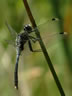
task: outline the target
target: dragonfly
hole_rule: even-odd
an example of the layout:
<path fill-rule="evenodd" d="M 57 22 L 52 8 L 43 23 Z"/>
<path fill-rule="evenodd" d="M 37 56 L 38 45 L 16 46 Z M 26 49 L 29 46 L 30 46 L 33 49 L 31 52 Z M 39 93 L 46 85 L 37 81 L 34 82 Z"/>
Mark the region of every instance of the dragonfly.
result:
<path fill-rule="evenodd" d="M 16 64 L 15 64 L 15 71 L 14 71 L 14 85 L 16 89 L 18 89 L 18 63 L 19 63 L 19 58 L 23 50 L 24 50 L 24 45 L 26 44 L 26 42 L 28 42 L 28 45 L 31 52 L 41 52 L 41 49 L 37 49 L 37 50 L 35 50 L 32 48 L 31 40 L 33 43 L 35 43 L 40 40 L 40 39 L 31 35 L 31 34 L 35 32 L 35 30 L 37 30 L 38 27 L 35 28 L 32 28 L 32 26 L 30 24 L 27 24 L 24 26 L 23 32 L 21 32 L 17 34 L 17 32 L 6 22 L 6 25 L 11 34 L 13 39 L 14 39 L 14 44 L 16 48 Z M 53 18 L 51 19 L 52 22 L 59 20 L 57 18 Z M 63 32 L 58 33 L 59 35 L 64 35 L 65 33 Z M 44 25 L 44 24 L 41 24 L 39 26 Z M 47 21 L 48 22 L 48 21 Z M 45 22 L 46 23 L 46 22 Z M 57 34 L 57 33 L 56 34 Z"/>

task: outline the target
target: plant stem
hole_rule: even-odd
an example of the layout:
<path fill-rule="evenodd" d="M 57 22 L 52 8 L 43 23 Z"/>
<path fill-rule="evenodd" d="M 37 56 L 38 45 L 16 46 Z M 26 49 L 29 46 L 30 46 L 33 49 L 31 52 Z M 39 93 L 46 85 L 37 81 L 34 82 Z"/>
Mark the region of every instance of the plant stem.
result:
<path fill-rule="evenodd" d="M 35 30 L 35 35 L 36 33 L 37 38 L 40 38 L 39 43 L 41 47 L 43 53 L 47 62 L 51 72 L 56 83 L 58 88 L 61 95 L 61 96 L 65 96 L 65 94 L 59 80 L 55 71 L 52 63 L 46 49 L 43 42 L 41 37 L 40 34 L 39 30 L 37 30 L 39 29 Z M 33 28 L 37 27 L 37 26 L 34 19 L 28 4 L 27 0 L 23 0 L 24 4 L 25 7 L 30 20 L 32 24 Z"/>

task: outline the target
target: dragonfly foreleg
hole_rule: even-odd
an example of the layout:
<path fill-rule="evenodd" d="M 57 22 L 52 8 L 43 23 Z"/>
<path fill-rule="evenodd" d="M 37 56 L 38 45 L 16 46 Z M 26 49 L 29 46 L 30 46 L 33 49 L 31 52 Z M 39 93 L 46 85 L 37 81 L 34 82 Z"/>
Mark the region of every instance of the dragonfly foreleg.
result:
<path fill-rule="evenodd" d="M 30 39 L 28 42 L 29 48 L 31 52 L 41 52 L 41 49 L 35 50 L 33 50 L 32 45 Z"/>
<path fill-rule="evenodd" d="M 29 36 L 30 39 L 35 43 L 36 41 L 40 41 L 38 40 L 40 39 L 32 36 Z"/>

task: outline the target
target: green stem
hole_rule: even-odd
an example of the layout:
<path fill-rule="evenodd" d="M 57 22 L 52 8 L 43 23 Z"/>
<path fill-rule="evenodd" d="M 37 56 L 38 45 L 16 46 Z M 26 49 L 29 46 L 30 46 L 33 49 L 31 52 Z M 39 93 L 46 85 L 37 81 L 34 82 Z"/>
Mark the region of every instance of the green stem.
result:
<path fill-rule="evenodd" d="M 55 71 L 52 63 L 46 49 L 43 42 L 41 37 L 40 34 L 39 30 L 37 30 L 39 29 L 35 30 L 35 35 L 36 33 L 37 38 L 40 38 L 39 43 L 40 45 L 46 60 L 50 69 L 56 83 L 58 88 L 61 95 L 61 96 L 65 96 L 65 94 L 59 80 Z M 28 4 L 27 1 L 28 0 L 23 0 L 24 4 L 25 7 L 30 20 L 32 24 L 33 28 L 37 27 L 37 26 L 34 19 Z"/>

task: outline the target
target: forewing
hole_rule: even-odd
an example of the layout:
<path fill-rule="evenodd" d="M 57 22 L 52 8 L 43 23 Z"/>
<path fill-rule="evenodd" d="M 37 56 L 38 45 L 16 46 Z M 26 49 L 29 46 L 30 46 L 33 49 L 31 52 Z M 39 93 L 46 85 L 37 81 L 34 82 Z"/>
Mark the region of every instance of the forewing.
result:
<path fill-rule="evenodd" d="M 59 24 L 59 20 L 57 19 L 55 20 L 48 20 L 45 22 L 41 24 L 36 28 L 33 30 L 36 30 L 38 28 L 39 31 L 43 41 L 46 46 L 49 47 L 54 44 L 56 43 L 54 42 L 56 42 L 60 39 L 62 35 L 58 33 L 60 33 L 60 31 L 58 25 Z"/>

